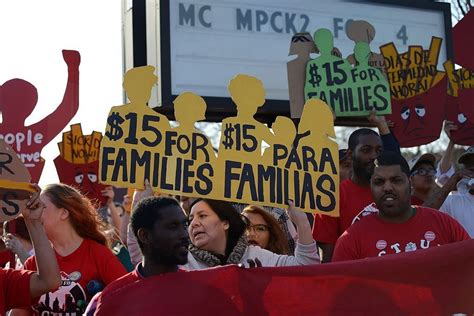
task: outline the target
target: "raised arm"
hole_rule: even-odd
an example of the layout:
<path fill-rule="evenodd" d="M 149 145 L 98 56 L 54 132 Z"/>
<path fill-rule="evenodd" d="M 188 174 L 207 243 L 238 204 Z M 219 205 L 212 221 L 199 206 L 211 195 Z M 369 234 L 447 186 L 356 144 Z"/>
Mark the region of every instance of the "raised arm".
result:
<path fill-rule="evenodd" d="M 309 245 L 315 243 L 312 234 L 311 226 L 305 213 L 294 206 L 293 200 L 289 202 L 288 214 L 292 222 L 296 225 L 297 231 L 297 240 L 299 244 L 305 245 Z"/>
<path fill-rule="evenodd" d="M 121 228 L 121 221 L 118 207 L 115 206 L 114 199 L 114 194 L 115 194 L 112 186 L 108 186 L 101 192 L 103 196 L 107 197 L 107 206 L 110 211 L 112 223 L 110 223 L 114 226 L 116 234 L 117 233 L 119 233 Z"/>
<path fill-rule="evenodd" d="M 375 110 L 373 110 L 368 118 L 369 122 L 370 122 L 376 126 L 379 132 L 380 136 L 382 140 L 383 146 L 384 151 L 391 151 L 400 153 L 400 146 L 398 141 L 390 130 L 389 125 L 384 116 L 378 116 Z"/>
<path fill-rule="evenodd" d="M 68 75 L 67 84 L 63 98 L 59 106 L 49 115 L 33 126 L 38 131 L 49 131 L 44 136 L 43 145 L 49 143 L 55 136 L 61 132 L 74 116 L 77 112 L 79 105 L 79 73 L 80 55 L 78 51 L 70 50 L 63 50 L 62 53 L 65 61 L 68 67 Z"/>
<path fill-rule="evenodd" d="M 454 173 L 453 161 L 454 143 L 451 139 L 451 131 L 456 130 L 458 127 L 451 121 L 444 121 L 444 131 L 449 138 L 449 142 L 445 151 L 444 155 L 442 156 L 437 169 L 437 182 L 441 185 L 445 185 L 449 179 Z"/>
<path fill-rule="evenodd" d="M 464 178 L 474 178 L 474 173 L 468 170 L 462 170 L 457 172 L 451 177 L 449 179 L 444 186 L 436 188 L 434 191 L 423 204 L 423 206 L 438 209 L 442 206 L 446 198 L 450 192 L 456 189 L 456 186 L 459 181 Z"/>
<path fill-rule="evenodd" d="M 30 293 L 33 298 L 38 297 L 45 293 L 56 290 L 60 285 L 61 281 L 60 272 L 55 254 L 47 237 L 41 220 L 41 216 L 45 205 L 40 200 L 40 188 L 36 184 L 34 185 L 37 190 L 27 204 L 27 208 L 22 211 L 23 216 L 30 235 L 35 252 L 37 268 L 37 272 L 33 274 L 30 280 Z"/>

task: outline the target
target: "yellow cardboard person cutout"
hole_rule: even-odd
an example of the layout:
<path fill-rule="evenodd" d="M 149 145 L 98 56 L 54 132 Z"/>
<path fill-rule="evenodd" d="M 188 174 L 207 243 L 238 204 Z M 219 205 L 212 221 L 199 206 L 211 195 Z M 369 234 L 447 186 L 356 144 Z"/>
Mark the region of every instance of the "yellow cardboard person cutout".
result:
<path fill-rule="evenodd" d="M 18 157 L 17 153 L 2 139 L 0 139 L 0 210 L 0 221 L 7 221 L 16 218 L 25 207 L 31 193 L 36 191 L 29 182 L 31 178 L 29 173 L 26 167 Z"/>
<path fill-rule="evenodd" d="M 124 85 L 131 102 L 125 105 L 113 107 L 107 120 L 106 132 L 101 144 L 100 161 L 100 179 L 103 183 L 126 187 L 142 188 L 145 179 L 149 180 L 152 187 L 164 193 L 281 207 L 286 207 L 289 199 L 293 200 L 296 206 L 307 212 L 319 212 L 333 216 L 338 216 L 339 187 L 337 158 L 338 152 L 337 144 L 327 137 L 334 137 L 333 116 L 330 108 L 320 99 L 311 99 L 305 104 L 298 130 L 290 118 L 278 117 L 273 126 L 273 131 L 253 118 L 259 108 L 265 103 L 265 90 L 262 82 L 254 77 L 240 74 L 231 80 L 228 87 L 230 95 L 237 108 L 237 115 L 223 120 L 221 137 L 217 157 L 208 137 L 193 126 L 197 121 L 205 119 L 205 100 L 191 92 L 184 92 L 174 100 L 175 116 L 179 125 L 171 128 L 166 118 L 150 109 L 146 104 L 150 96 L 153 68 L 148 66 L 133 69 L 126 73 Z M 265 142 L 269 147 L 263 150 Z"/>

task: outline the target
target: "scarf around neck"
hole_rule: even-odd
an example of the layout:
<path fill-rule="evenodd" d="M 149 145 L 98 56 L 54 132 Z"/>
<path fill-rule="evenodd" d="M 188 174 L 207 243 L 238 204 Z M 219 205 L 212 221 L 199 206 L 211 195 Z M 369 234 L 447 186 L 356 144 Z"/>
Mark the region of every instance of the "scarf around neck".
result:
<path fill-rule="evenodd" d="M 232 251 L 224 262 L 221 261 L 218 256 L 210 252 L 196 247 L 197 246 L 191 245 L 188 250 L 190 251 L 194 258 L 204 263 L 209 267 L 213 267 L 226 264 L 238 264 L 240 263 L 245 252 L 248 246 L 248 242 L 244 235 L 242 235 L 237 242 L 236 246 L 234 247 Z"/>

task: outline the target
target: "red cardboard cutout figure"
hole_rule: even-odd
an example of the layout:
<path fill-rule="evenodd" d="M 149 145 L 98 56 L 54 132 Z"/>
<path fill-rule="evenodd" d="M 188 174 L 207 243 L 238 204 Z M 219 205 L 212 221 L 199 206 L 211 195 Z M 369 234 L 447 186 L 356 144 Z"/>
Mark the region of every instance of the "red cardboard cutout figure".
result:
<path fill-rule="evenodd" d="M 470 122 L 474 122 L 474 86 L 473 88 L 467 89 L 463 89 L 459 91 L 459 95 L 458 99 L 459 107 L 460 110 L 466 117 Z M 472 138 L 474 139 L 474 134 L 472 134 Z"/>
<path fill-rule="evenodd" d="M 46 145 L 64 128 L 77 112 L 79 104 L 79 73 L 80 55 L 78 51 L 62 50 L 63 57 L 68 67 L 68 78 L 65 93 L 61 103 L 56 110 L 40 121 L 29 126 L 25 126 L 25 121 L 29 115 L 33 112 L 38 100 L 38 95 L 37 90 L 33 84 L 21 79 L 12 79 L 4 83 L 0 88 L 0 110 L 2 113 L 3 121 L 0 125 L 0 137 L 17 152 L 30 173 L 32 178 L 32 182 L 38 182 L 44 165 L 44 160 L 41 156 L 41 150 Z"/>
<path fill-rule="evenodd" d="M 58 143 L 60 154 L 54 161 L 60 182 L 76 187 L 91 200 L 103 206 L 107 201 L 107 197 L 102 195 L 102 191 L 106 186 L 99 183 L 98 179 L 99 157 L 100 144 L 102 139 L 102 134 L 99 132 L 94 132 L 90 135 L 84 135 L 82 131 L 81 124 L 73 124 L 70 131 L 64 132 L 62 142 Z"/>
<path fill-rule="evenodd" d="M 468 146 L 474 145 L 474 120 L 469 117 L 463 112 L 463 108 L 468 108 L 473 109 L 474 107 L 471 102 L 462 102 L 464 101 L 468 101 L 464 98 L 464 94 L 460 94 L 459 98 L 448 96 L 447 109 L 447 120 L 454 122 L 458 127 L 458 129 L 451 131 L 451 140 L 456 144 Z M 464 90 L 465 91 L 471 91 L 471 93 L 474 93 L 474 89 Z"/>
<path fill-rule="evenodd" d="M 447 80 L 445 76 L 440 82 L 427 91 L 410 98 L 403 100 L 392 99 L 392 114 L 385 116 L 395 124 L 392 131 L 399 142 L 401 147 L 411 147 L 429 143 L 439 138 L 445 116 L 445 112 Z"/>
<path fill-rule="evenodd" d="M 455 26 L 452 30 L 452 37 L 453 43 L 454 53 L 456 64 L 458 64 L 465 68 L 469 69 L 474 70 L 474 59 L 472 55 L 474 51 L 474 42 L 472 39 L 472 33 L 474 29 L 474 10 L 470 10 Z"/>
<path fill-rule="evenodd" d="M 107 186 L 99 183 L 98 178 L 99 159 L 92 162 L 81 164 L 67 162 L 62 156 L 58 156 L 54 160 L 55 165 L 58 172 L 58 176 L 61 183 L 65 183 L 73 186 L 77 188 L 91 200 L 91 201 L 96 202 L 102 206 L 106 205 L 107 197 L 102 195 L 101 191 L 105 189 Z"/>

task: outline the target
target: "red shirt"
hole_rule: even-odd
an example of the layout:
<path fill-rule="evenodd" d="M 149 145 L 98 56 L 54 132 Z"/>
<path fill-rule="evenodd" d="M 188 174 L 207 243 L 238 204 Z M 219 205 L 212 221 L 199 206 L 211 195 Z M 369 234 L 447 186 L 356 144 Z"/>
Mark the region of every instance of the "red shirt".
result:
<path fill-rule="evenodd" d="M 411 196 L 411 204 L 414 205 L 423 205 L 424 201 L 415 196 Z"/>
<path fill-rule="evenodd" d="M 125 287 L 130 284 L 134 283 L 144 278 L 139 271 L 139 267 L 142 263 L 139 263 L 134 270 L 119 278 L 108 285 L 106 287 L 102 292 L 94 296 L 89 304 L 85 313 L 85 315 L 89 316 L 90 315 L 94 315 L 97 309 L 102 303 L 103 297 L 107 298 L 109 294 L 114 292 Z"/>
<path fill-rule="evenodd" d="M 417 206 L 415 215 L 403 223 L 390 223 L 383 220 L 375 213 L 363 217 L 352 225 L 338 240 L 334 252 L 333 261 L 342 261 L 359 259 L 403 252 L 408 252 L 470 239 L 469 235 L 459 223 L 448 215 L 436 210 L 429 208 Z"/>
<path fill-rule="evenodd" d="M 125 268 L 114 255 L 109 248 L 89 239 L 84 239 L 79 248 L 69 255 L 64 257 L 56 253 L 56 257 L 61 271 L 62 283 L 58 290 L 46 294 L 41 297 L 37 304 L 33 306 L 34 311 L 41 315 L 45 312 L 53 313 L 56 315 L 67 315 L 67 313 L 82 313 L 86 306 L 88 301 L 94 293 L 90 293 L 86 287 L 90 281 L 95 280 L 96 285 L 100 283 L 104 286 L 126 274 Z M 36 270 L 36 266 L 35 257 L 31 257 L 25 263 L 25 269 Z"/>
<path fill-rule="evenodd" d="M 0 266 L 3 267 L 9 262 L 15 262 L 15 255 L 9 250 L 5 250 L 0 252 Z"/>
<path fill-rule="evenodd" d="M 0 315 L 5 315 L 6 311 L 14 308 L 27 307 L 31 305 L 32 299 L 30 293 L 30 279 L 33 272 L 24 270 L 0 269 Z"/>
<path fill-rule="evenodd" d="M 313 229 L 313 236 L 316 241 L 322 242 L 330 244 L 335 244 L 340 235 L 350 226 L 354 217 L 368 205 L 373 202 L 373 200 L 369 186 L 365 187 L 362 187 L 356 184 L 350 179 L 346 179 L 340 183 L 340 217 L 331 217 L 327 215 L 320 214 L 316 214 Z"/>
<path fill-rule="evenodd" d="M 160 282 L 161 279 L 166 275 L 173 272 L 166 273 L 150 276 L 146 278 L 141 275 L 139 271 L 141 263 L 136 266 L 135 270 L 131 272 L 107 286 L 98 298 L 97 307 L 94 311 L 94 315 L 113 315 L 122 314 L 129 315 L 133 314 L 123 311 L 130 308 L 135 310 L 134 314 L 147 314 L 145 315 L 160 314 L 160 312 L 155 310 L 145 312 L 139 309 L 142 307 L 130 303 L 135 299 L 130 299 L 131 295 L 130 291 L 134 291 L 138 287 L 148 287 L 150 283 Z M 122 302 L 122 304 L 127 304 L 127 306 L 123 308 L 118 302 Z M 176 273 L 186 272 L 185 270 L 179 269 Z"/>
<path fill-rule="evenodd" d="M 114 281 L 105 287 L 105 288 L 101 295 L 107 295 L 107 294 L 112 292 L 119 288 L 121 288 L 131 283 L 133 283 L 140 280 L 144 278 L 140 273 L 138 270 L 141 263 L 139 263 L 134 270 L 129 273 L 128 273 Z"/>

